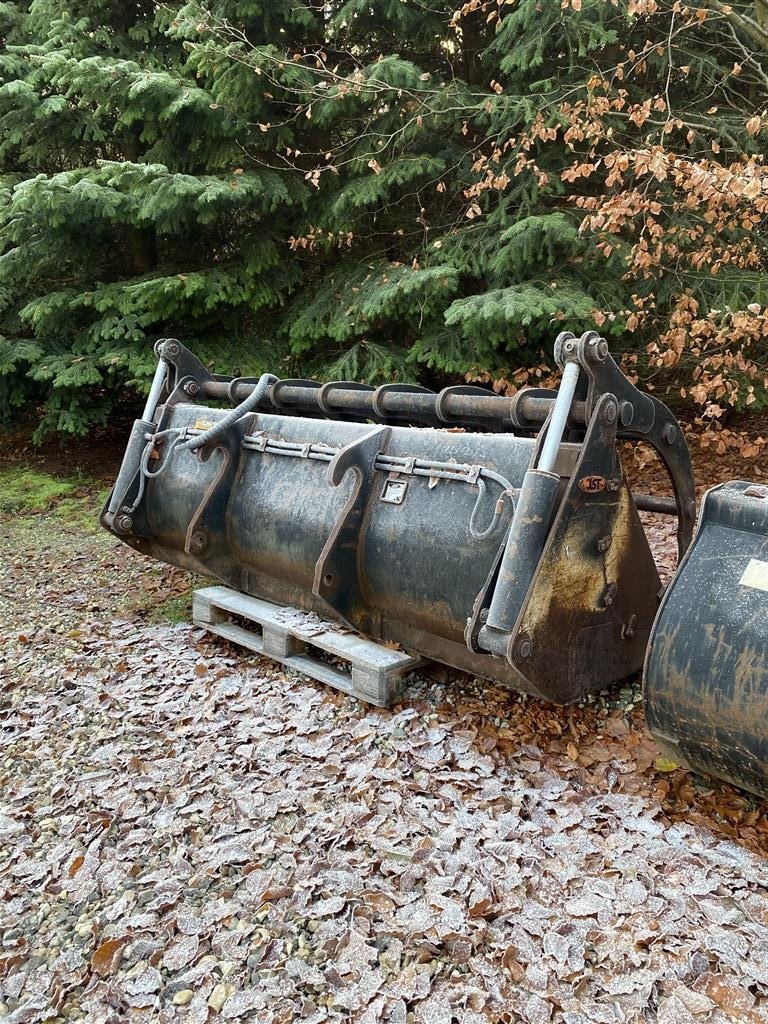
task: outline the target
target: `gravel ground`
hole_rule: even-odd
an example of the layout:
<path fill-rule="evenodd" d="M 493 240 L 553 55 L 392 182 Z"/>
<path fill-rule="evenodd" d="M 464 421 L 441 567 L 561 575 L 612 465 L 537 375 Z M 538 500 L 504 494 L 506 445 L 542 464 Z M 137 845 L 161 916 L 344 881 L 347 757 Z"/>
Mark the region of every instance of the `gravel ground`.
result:
<path fill-rule="evenodd" d="M 170 606 L 160 603 L 189 586 L 185 575 L 144 561 L 107 536 L 42 515 L 0 522 L 0 1014 L 6 1024 L 42 1021 L 203 1021 L 471 1024 L 506 1022 L 588 1024 L 768 1021 L 768 827 L 765 807 L 726 786 L 711 785 L 662 763 L 643 723 L 637 682 L 568 710 L 520 698 L 461 675 L 437 682 L 415 677 L 402 705 L 390 712 L 376 710 L 247 655 L 186 625 L 159 621 Z M 670 549 L 669 530 L 658 541 Z"/>

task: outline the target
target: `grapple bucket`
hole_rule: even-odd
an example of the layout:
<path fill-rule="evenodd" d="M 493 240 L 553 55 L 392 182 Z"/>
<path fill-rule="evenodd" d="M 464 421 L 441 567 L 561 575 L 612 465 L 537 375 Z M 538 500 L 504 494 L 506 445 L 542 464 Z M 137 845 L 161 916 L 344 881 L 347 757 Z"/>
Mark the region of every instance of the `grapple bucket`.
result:
<path fill-rule="evenodd" d="M 556 339 L 555 358 L 563 373 L 560 390 L 527 389 L 508 399 L 474 387 L 453 387 L 436 394 L 419 387 L 393 384 L 374 389 L 358 383 L 232 378 L 213 375 L 174 339 L 158 343 L 159 368 L 143 417 L 135 423 L 118 480 L 102 515 L 102 524 L 139 551 L 219 580 L 252 597 L 318 613 L 379 641 L 564 704 L 639 670 L 658 603 L 659 578 L 637 511 L 642 508 L 677 515 L 680 551 L 690 542 L 695 506 L 689 454 L 679 425 L 661 402 L 637 390 L 616 367 L 604 340 L 591 331 L 579 338 L 565 332 Z M 675 498 L 633 497 L 620 463 L 616 437 L 644 441 L 656 449 L 668 468 Z"/>
<path fill-rule="evenodd" d="M 651 635 L 645 670 L 644 687 L 646 719 L 655 738 L 676 763 L 717 776 L 762 796 L 768 794 L 768 540 L 768 487 L 734 480 L 715 487 L 706 493 L 695 538 L 665 596 Z"/>

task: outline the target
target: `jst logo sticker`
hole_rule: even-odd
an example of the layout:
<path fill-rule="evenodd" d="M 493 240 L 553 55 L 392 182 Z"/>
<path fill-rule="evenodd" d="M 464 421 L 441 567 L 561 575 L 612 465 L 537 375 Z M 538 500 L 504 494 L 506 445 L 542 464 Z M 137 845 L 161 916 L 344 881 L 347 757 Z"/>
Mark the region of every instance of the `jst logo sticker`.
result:
<path fill-rule="evenodd" d="M 589 475 L 580 479 L 579 484 L 580 489 L 584 492 L 590 494 L 598 493 L 604 490 L 606 486 L 606 479 L 598 475 Z"/>

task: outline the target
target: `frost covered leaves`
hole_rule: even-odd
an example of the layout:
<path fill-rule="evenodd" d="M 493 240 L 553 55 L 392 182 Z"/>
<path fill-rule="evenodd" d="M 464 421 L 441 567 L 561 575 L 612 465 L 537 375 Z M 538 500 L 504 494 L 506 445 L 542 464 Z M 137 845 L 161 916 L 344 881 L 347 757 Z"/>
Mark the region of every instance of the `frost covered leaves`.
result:
<path fill-rule="evenodd" d="M 299 678 L 288 679 L 267 662 L 248 662 L 189 627 L 141 627 L 123 623 L 95 628 L 89 646 L 52 672 L 38 666 L 5 688 L 3 798 L 0 828 L 3 945 L 0 980 L 8 1023 L 42 1021 L 57 1016 L 96 1022 L 135 1020 L 357 1021 L 426 1024 L 515 1020 L 535 1024 L 614 1024 L 618 1021 L 764 1021 L 768 1004 L 768 864 L 753 853 L 691 825 L 667 820 L 652 788 L 624 769 L 621 749 L 650 757 L 618 711 L 604 721 L 604 731 L 583 744 L 584 762 L 546 752 L 528 736 L 532 717 L 556 714 L 550 707 L 506 701 L 504 729 L 489 725 L 487 701 L 501 700 L 467 681 L 428 686 L 393 713 L 374 710 Z"/>
<path fill-rule="evenodd" d="M 350 1020 L 358 1024 L 549 1024 L 718 1024 L 768 1021 L 768 871 L 765 808 L 727 787 L 708 785 L 681 771 L 659 772 L 632 686 L 580 708 L 557 709 L 460 676 L 438 683 L 420 679 L 393 713 L 373 709 L 243 654 L 188 627 L 148 626 L 136 612 L 117 622 L 113 598 L 187 585 L 185 576 L 139 560 L 106 536 L 28 535 L 6 521 L 0 546 L 0 897 L 0 1012 L 6 1024 L 78 1019 L 94 1023 L 234 1020 L 262 1024 Z"/>

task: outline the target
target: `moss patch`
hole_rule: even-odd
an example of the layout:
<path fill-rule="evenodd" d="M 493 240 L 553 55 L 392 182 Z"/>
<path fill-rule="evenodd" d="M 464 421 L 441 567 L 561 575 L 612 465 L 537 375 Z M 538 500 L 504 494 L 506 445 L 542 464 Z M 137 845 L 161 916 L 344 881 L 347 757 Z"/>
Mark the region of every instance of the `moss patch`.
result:
<path fill-rule="evenodd" d="M 0 515 L 14 515 L 44 512 L 63 499 L 73 494 L 77 489 L 77 483 L 55 478 L 47 474 L 31 469 L 5 468 L 0 471 Z"/>
<path fill-rule="evenodd" d="M 0 517 L 10 517 L 28 524 L 42 516 L 64 526 L 76 528 L 85 532 L 95 532 L 99 530 L 99 513 L 107 497 L 108 489 L 96 485 L 92 480 L 83 478 L 63 479 L 34 469 L 14 467 L 0 468 Z"/>

